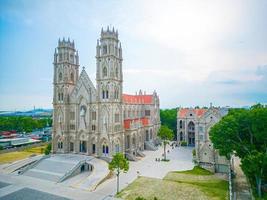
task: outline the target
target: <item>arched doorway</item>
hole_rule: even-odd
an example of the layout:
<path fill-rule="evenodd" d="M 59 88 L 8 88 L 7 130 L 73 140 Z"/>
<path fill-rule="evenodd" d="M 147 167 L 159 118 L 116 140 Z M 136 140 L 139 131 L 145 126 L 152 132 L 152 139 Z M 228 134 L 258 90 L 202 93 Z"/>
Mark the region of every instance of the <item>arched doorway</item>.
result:
<path fill-rule="evenodd" d="M 188 145 L 193 146 L 195 146 L 195 125 L 191 120 L 188 125 Z"/>
<path fill-rule="evenodd" d="M 82 153 L 86 153 L 87 151 L 87 142 L 85 141 L 80 141 L 80 152 Z"/>

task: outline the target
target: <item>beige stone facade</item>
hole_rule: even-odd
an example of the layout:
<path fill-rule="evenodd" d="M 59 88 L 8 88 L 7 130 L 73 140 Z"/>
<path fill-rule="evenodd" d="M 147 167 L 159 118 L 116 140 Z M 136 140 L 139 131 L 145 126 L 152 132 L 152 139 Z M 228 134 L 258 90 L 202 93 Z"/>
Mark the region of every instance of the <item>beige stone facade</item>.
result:
<path fill-rule="evenodd" d="M 212 171 L 221 172 L 227 172 L 229 162 L 224 156 L 220 156 L 218 152 L 213 148 L 213 144 L 210 140 L 209 135 L 210 128 L 222 118 L 228 112 L 227 108 L 215 108 L 211 106 L 209 109 L 201 109 L 183 108 L 179 108 L 177 112 L 177 141 L 181 143 L 182 141 L 186 142 L 188 146 L 194 146 L 196 151 L 196 162 L 201 166 Z"/>
<path fill-rule="evenodd" d="M 55 51 L 54 58 L 54 88 L 53 105 L 54 109 L 53 118 L 53 137 L 52 148 L 54 153 L 77 153 L 102 157 L 110 157 L 117 152 L 125 153 L 133 159 L 139 153 L 146 148 L 153 147 L 153 143 L 157 135 L 157 132 L 160 126 L 159 105 L 159 98 L 156 92 L 152 94 L 145 94 L 141 91 L 135 95 L 131 95 L 123 94 L 123 85 L 122 50 L 117 31 L 108 29 L 104 30 L 102 29 L 100 38 L 97 42 L 96 51 L 96 87 L 95 87 L 84 69 L 79 74 L 79 56 L 73 41 L 63 39 L 58 41 L 58 46 Z"/>

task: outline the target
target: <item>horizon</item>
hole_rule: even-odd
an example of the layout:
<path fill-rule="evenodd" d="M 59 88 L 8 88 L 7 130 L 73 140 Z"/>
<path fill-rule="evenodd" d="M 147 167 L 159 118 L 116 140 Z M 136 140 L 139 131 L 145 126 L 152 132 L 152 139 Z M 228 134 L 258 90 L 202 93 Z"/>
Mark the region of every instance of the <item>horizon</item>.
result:
<path fill-rule="evenodd" d="M 80 72 L 84 65 L 86 70 L 95 87 L 95 46 L 100 34 L 101 28 L 111 25 L 118 29 L 119 39 L 122 43 L 124 80 L 123 84 L 124 94 L 133 94 L 141 89 L 148 94 L 156 90 L 160 98 L 160 109 L 167 109 L 181 107 L 209 106 L 211 101 L 215 106 L 246 107 L 258 103 L 267 104 L 267 20 L 267 2 L 262 0 L 256 1 L 207 1 L 203 2 L 195 1 L 145 1 L 108 1 L 104 3 L 83 0 L 75 1 L 51 1 L 17 0 L 11 1 L 3 0 L 0 5 L 0 52 L 0 64 L 1 68 L 0 81 L 0 110 L 31 110 L 33 107 L 51 109 L 53 92 L 52 88 L 53 68 L 53 55 L 59 38 L 69 38 L 74 41 L 80 57 Z"/>

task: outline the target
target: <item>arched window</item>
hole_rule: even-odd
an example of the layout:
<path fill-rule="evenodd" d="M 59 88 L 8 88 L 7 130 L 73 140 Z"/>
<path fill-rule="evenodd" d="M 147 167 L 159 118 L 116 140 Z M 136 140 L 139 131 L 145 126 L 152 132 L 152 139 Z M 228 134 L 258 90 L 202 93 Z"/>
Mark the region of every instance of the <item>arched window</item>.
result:
<path fill-rule="evenodd" d="M 116 78 L 118 78 L 118 68 L 116 66 L 115 73 Z"/>
<path fill-rule="evenodd" d="M 109 92 L 110 91 L 106 90 L 106 96 L 107 100 L 109 97 Z"/>
<path fill-rule="evenodd" d="M 58 78 L 60 82 L 61 80 L 62 82 L 62 73 L 60 71 L 59 76 Z"/>
<path fill-rule="evenodd" d="M 180 128 L 182 128 L 182 120 L 180 120 Z"/>
<path fill-rule="evenodd" d="M 74 76 L 73 71 L 70 76 L 71 82 L 74 82 Z"/>
<path fill-rule="evenodd" d="M 105 92 L 106 91 L 102 90 L 102 99 L 105 99 Z"/>
<path fill-rule="evenodd" d="M 106 77 L 107 75 L 107 68 L 105 66 L 103 69 L 103 77 Z"/>
<path fill-rule="evenodd" d="M 103 55 L 107 54 L 107 45 L 104 45 L 103 48 L 103 53 L 102 51 Z"/>

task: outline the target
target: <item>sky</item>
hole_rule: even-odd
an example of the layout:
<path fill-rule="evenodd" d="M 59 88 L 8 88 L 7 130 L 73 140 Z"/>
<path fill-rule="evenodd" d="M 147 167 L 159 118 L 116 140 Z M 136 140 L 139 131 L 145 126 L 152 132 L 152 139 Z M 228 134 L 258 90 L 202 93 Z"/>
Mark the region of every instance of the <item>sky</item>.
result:
<path fill-rule="evenodd" d="M 122 44 L 123 52 L 124 93 L 134 94 L 141 89 L 148 94 L 156 90 L 160 98 L 161 108 L 208 106 L 211 102 L 216 106 L 247 106 L 257 103 L 267 103 L 267 1 L 263 0 L 194 0 L 166 0 L 162 1 L 152 0 L 46 0 L 0 0 L 0 110 L 25 110 L 34 108 L 52 108 L 52 101 L 53 55 L 59 38 L 68 38 L 73 39 L 80 56 L 80 67 L 84 66 L 91 80 L 95 83 L 96 62 L 95 57 L 96 43 L 102 27 L 113 26 L 119 31 L 119 38 Z"/>

